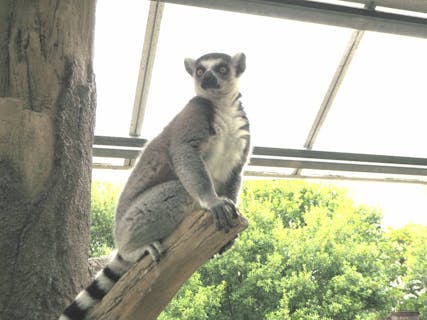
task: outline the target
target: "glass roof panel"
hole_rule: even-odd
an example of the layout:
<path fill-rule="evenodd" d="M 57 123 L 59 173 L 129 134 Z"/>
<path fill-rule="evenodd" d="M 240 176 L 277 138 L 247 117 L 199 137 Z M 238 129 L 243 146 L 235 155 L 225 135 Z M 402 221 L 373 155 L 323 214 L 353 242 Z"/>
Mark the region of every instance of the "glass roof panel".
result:
<path fill-rule="evenodd" d="M 96 75 L 97 91 L 97 108 L 95 134 L 99 135 L 120 136 L 128 136 L 136 87 L 148 13 L 149 1 L 139 1 L 125 0 L 121 1 L 107 0 L 97 1 L 95 36 L 94 70 Z"/>
<path fill-rule="evenodd" d="M 253 145 L 284 147 L 302 147 L 332 77 L 343 53 L 352 31 L 347 29 L 259 16 L 227 12 L 179 5 L 165 4 L 156 57 L 142 132 L 142 138 L 152 138 L 186 103 L 194 94 L 192 80 L 185 71 L 183 61 L 185 57 L 197 58 L 203 54 L 210 52 L 223 52 L 231 54 L 243 51 L 247 57 L 247 69 L 241 80 L 242 101 L 251 121 Z"/>
<path fill-rule="evenodd" d="M 328 115 L 318 136 L 314 149 L 348 152 L 383 154 L 419 157 L 427 157 L 427 128 L 426 124 L 427 114 L 427 40 L 423 39 L 377 33 L 367 32 L 362 40 L 351 65 Z"/>

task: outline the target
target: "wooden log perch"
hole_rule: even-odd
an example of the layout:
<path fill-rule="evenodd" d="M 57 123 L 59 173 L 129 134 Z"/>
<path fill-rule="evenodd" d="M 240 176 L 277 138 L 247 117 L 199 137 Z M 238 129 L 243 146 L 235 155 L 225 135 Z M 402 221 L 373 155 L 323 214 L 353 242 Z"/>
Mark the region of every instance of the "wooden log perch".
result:
<path fill-rule="evenodd" d="M 238 224 L 227 233 L 215 229 L 211 213 L 206 211 L 196 211 L 186 218 L 176 231 L 169 236 L 164 242 L 166 253 L 157 264 L 147 255 L 127 272 L 104 298 L 99 304 L 95 305 L 86 318 L 93 320 L 148 320 L 156 319 L 184 283 L 201 265 L 207 261 L 240 232 L 248 226 L 247 220 L 241 216 L 236 219 Z"/>

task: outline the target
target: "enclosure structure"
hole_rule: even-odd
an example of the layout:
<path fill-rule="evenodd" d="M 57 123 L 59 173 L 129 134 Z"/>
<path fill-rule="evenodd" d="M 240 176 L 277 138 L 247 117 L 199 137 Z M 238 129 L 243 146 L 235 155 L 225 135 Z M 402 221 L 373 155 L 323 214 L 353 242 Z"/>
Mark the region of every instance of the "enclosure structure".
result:
<path fill-rule="evenodd" d="M 240 47 L 248 50 L 248 84 L 243 86 L 243 100 L 250 116 L 254 134 L 253 153 L 245 174 L 250 176 L 358 180 L 427 183 L 427 146 L 424 141 L 426 134 L 423 122 L 427 97 L 422 85 L 427 66 L 424 57 L 427 52 L 427 4 L 422 0 L 406 1 L 382 0 L 373 2 L 365 0 L 349 1 L 259 0 L 248 1 L 238 0 L 169 0 L 147 2 L 142 9 L 148 15 L 138 14 L 146 22 L 144 39 L 141 30 L 127 30 L 141 39 L 139 72 L 129 93 L 134 94 L 134 101 L 120 107 L 120 112 L 128 115 L 122 123 L 129 131 L 97 128 L 94 147 L 94 168 L 131 168 L 150 134 L 151 127 L 163 125 L 160 114 L 167 118 L 178 111 L 189 97 L 175 88 L 181 80 L 177 74 L 185 75 L 182 66 L 183 55 L 194 50 L 191 46 L 194 41 L 204 39 L 198 47 L 226 49 Z M 109 112 L 101 103 L 98 111 L 100 124 Z M 264 48 L 257 54 L 251 44 L 257 42 Z M 164 94 L 164 90 L 170 90 L 172 94 Z M 234 41 L 235 45 L 223 45 Z M 178 24 L 181 18 L 186 22 Z M 173 70 L 172 63 L 178 66 Z"/>
<path fill-rule="evenodd" d="M 105 11 L 99 6 L 97 23 L 100 31 L 106 33 L 106 43 L 111 42 L 111 35 L 119 42 L 98 51 L 99 55 L 111 55 L 106 62 L 106 72 L 116 74 L 109 89 L 102 89 L 103 69 L 98 71 L 98 109 L 94 143 L 94 168 L 131 169 L 145 145 L 185 104 L 192 95 L 191 80 L 184 70 L 183 61 L 186 56 L 193 58 L 210 51 L 220 51 L 232 54 L 242 50 L 248 57 L 247 69 L 242 78 L 242 100 L 251 122 L 254 150 L 245 172 L 247 176 L 277 178 L 376 181 L 427 185 L 427 150 L 425 125 L 427 93 L 424 87 L 427 70 L 427 5 L 424 1 L 368 0 L 345 1 L 325 0 L 314 1 L 298 0 L 166 0 L 127 4 L 125 24 L 109 28 L 111 21 L 107 17 L 103 25 L 102 15 L 119 8 L 104 3 Z M 97 33 L 101 45 L 102 36 Z M 117 67 L 112 61 L 120 61 Z M 110 299 L 120 295 L 116 292 Z"/>

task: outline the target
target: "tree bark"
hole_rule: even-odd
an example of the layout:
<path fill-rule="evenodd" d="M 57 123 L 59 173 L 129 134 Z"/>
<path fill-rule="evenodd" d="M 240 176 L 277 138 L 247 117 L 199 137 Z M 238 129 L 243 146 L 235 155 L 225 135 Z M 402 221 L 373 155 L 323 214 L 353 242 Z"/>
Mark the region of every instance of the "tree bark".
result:
<path fill-rule="evenodd" d="M 215 229 L 211 213 L 204 211 L 196 211 L 186 218 L 176 231 L 163 242 L 167 252 L 158 263 L 153 262 L 151 258 L 147 256 L 137 263 L 125 274 L 100 303 L 96 305 L 86 318 L 90 320 L 155 320 L 186 280 L 205 262 L 214 256 L 219 250 L 239 233 L 245 229 L 248 224 L 246 219 L 239 216 L 237 225 L 226 234 Z"/>
<path fill-rule="evenodd" d="M 30 1 L 14 0 L 0 0 L 0 256 L 0 319 L 56 319 L 64 307 L 87 282 L 87 266 L 88 250 L 92 146 L 96 95 L 92 66 L 93 38 L 95 11 L 95 1 L 51 0 Z"/>

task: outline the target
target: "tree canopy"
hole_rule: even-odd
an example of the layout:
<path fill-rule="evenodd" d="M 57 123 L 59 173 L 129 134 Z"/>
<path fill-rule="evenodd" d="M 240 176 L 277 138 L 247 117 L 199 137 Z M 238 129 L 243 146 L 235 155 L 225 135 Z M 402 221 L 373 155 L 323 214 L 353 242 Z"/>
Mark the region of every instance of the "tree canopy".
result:
<path fill-rule="evenodd" d="M 229 251 L 214 257 L 189 279 L 159 318 L 159 320 L 186 319 L 190 320 L 213 319 L 225 320 L 234 319 L 238 320 L 265 319 L 269 320 L 296 319 L 374 319 L 384 318 L 393 310 L 415 310 L 425 314 L 426 294 L 427 257 L 424 249 L 427 245 L 427 227 L 415 225 L 396 230 L 384 231 L 381 227 L 381 213 L 376 209 L 365 206 L 356 206 L 344 190 L 334 186 L 298 181 L 245 181 L 241 196 L 240 211 L 250 222 L 248 229 L 243 232 Z M 112 235 L 108 230 L 113 214 L 113 206 L 107 204 L 115 200 L 116 189 L 111 185 L 102 186 L 95 184 L 98 193 L 94 192 L 92 213 L 96 221 L 101 220 L 100 226 L 92 228 L 91 253 L 104 252 L 106 247 L 112 246 Z M 108 244 L 101 240 L 108 239 Z M 105 203 L 100 199 L 108 199 Z"/>

